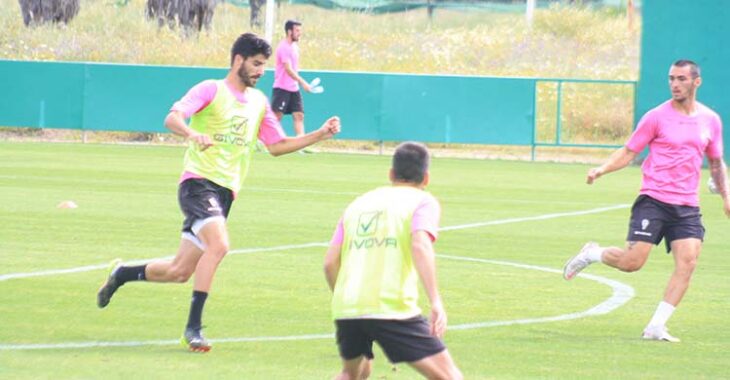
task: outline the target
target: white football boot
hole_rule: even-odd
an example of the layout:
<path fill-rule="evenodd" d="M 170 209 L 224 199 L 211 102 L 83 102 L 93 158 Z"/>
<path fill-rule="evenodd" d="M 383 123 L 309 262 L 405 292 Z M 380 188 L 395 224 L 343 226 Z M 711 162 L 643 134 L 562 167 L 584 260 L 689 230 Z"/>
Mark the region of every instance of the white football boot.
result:
<path fill-rule="evenodd" d="M 642 339 L 649 340 L 665 341 L 667 342 L 676 343 L 680 342 L 680 339 L 673 336 L 668 333 L 668 329 L 664 326 L 647 326 L 642 335 Z"/>
<path fill-rule="evenodd" d="M 595 249 L 599 247 L 598 243 L 592 242 L 587 242 L 577 254 L 566 262 L 563 272 L 563 276 L 565 280 L 570 280 L 574 278 L 577 274 L 585 268 L 592 263 L 588 257 L 588 253 L 591 249 Z"/>

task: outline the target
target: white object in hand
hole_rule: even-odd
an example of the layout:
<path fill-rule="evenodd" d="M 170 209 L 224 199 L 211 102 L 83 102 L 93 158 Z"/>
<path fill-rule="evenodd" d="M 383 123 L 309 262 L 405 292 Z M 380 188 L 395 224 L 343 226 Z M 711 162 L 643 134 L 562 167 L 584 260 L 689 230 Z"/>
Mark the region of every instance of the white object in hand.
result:
<path fill-rule="evenodd" d="M 717 186 L 716 185 L 712 177 L 710 177 L 707 183 L 708 189 L 711 192 L 709 193 L 717 194 L 718 192 Z"/>
<path fill-rule="evenodd" d="M 324 92 L 324 88 L 321 86 L 316 86 L 311 88 L 311 93 L 315 94 L 319 94 L 323 92 Z"/>
<path fill-rule="evenodd" d="M 320 84 L 321 81 L 319 77 L 318 77 L 314 79 L 313 79 L 311 83 L 310 82 L 310 87 L 315 87 Z"/>

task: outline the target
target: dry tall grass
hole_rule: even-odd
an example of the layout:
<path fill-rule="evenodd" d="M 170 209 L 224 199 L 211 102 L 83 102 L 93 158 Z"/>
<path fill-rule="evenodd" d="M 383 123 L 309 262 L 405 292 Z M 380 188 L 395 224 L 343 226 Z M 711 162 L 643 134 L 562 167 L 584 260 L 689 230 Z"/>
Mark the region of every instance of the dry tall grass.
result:
<path fill-rule="evenodd" d="M 537 11 L 532 29 L 527 26 L 522 14 L 437 10 L 431 23 L 424 9 L 409 12 L 379 15 L 322 9 L 312 6 L 282 4 L 277 13 L 275 41 L 283 37 L 282 24 L 288 17 L 303 21 L 305 34 L 300 43 L 302 50 L 302 66 L 308 69 L 511 76 L 529 76 L 604 79 L 637 79 L 639 34 L 628 30 L 628 21 L 621 13 L 583 8 L 558 7 Z M 66 26 L 46 26 L 27 28 L 23 26 L 17 0 L 0 0 L 0 58 L 28 60 L 90 61 L 226 67 L 230 45 L 237 35 L 248 30 L 249 10 L 225 3 L 218 5 L 211 30 L 193 38 L 183 38 L 179 31 L 157 28 L 156 22 L 144 20 L 144 0 L 131 0 L 126 6 L 118 6 L 111 0 L 82 0 L 80 14 Z"/>

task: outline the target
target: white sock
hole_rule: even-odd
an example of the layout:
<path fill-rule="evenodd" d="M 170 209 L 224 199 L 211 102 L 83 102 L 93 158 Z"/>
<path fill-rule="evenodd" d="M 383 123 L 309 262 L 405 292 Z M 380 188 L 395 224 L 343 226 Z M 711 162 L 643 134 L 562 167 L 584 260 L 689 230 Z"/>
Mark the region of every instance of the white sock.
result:
<path fill-rule="evenodd" d="M 648 326 L 665 326 L 668 320 L 671 316 L 676 307 L 664 301 L 659 303 L 659 304 Z"/>
<path fill-rule="evenodd" d="M 603 247 L 597 246 L 595 248 L 589 249 L 586 256 L 591 263 L 600 262 L 602 262 L 602 256 L 604 249 Z"/>

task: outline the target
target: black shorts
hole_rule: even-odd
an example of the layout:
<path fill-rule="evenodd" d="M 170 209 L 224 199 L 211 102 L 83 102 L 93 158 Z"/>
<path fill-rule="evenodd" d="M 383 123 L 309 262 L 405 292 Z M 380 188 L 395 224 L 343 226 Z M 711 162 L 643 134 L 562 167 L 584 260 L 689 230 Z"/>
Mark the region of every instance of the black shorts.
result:
<path fill-rule="evenodd" d="M 304 112 L 302 97 L 299 91 L 292 92 L 278 88 L 273 88 L 271 105 L 274 112 L 279 112 L 285 114 L 290 114 L 296 112 Z"/>
<path fill-rule="evenodd" d="M 206 179 L 191 178 L 186 180 L 179 185 L 178 194 L 178 199 L 180 207 L 185 217 L 182 229 L 183 233 L 197 234 L 193 227 L 196 222 L 215 217 L 220 217 L 227 218 L 233 201 L 233 194 L 231 190 Z"/>
<path fill-rule="evenodd" d="M 336 335 L 340 356 L 345 360 L 354 359 L 362 355 L 371 360 L 374 356 L 372 350 L 373 340 L 378 343 L 391 363 L 414 362 L 439 353 L 446 349 L 442 341 L 430 334 L 430 326 L 424 317 L 419 316 L 405 320 L 361 319 L 343 319 L 335 321 L 337 330 Z"/>
<path fill-rule="evenodd" d="M 671 242 L 678 239 L 693 238 L 703 240 L 705 229 L 702 224 L 700 211 L 699 207 L 668 204 L 642 194 L 636 200 L 633 205 L 627 241 L 638 241 L 649 242 L 657 245 L 664 238 L 667 252 L 671 251 Z"/>

